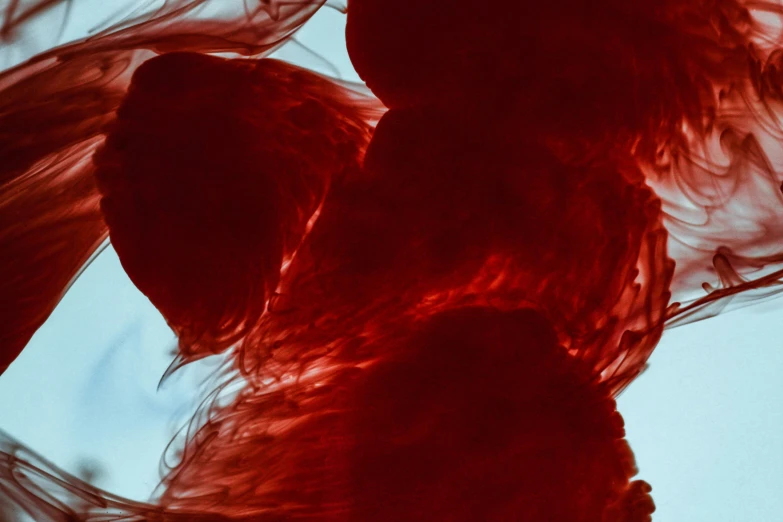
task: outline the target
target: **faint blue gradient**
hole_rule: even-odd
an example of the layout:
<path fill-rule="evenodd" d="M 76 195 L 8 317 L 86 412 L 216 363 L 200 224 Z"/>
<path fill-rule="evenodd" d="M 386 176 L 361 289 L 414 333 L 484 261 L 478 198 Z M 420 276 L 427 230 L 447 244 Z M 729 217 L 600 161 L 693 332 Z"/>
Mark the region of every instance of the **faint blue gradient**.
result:
<path fill-rule="evenodd" d="M 779 326 L 783 315 L 783 301 L 778 301 L 739 310 L 705 321 L 667 331 L 650 360 L 650 368 L 618 399 L 619 409 L 625 418 L 628 439 L 636 455 L 641 477 L 652 484 L 657 510 L 654 521 L 718 522 L 775 522 L 783 520 L 783 383 L 783 343 Z"/>
<path fill-rule="evenodd" d="M 98 477 L 98 485 L 137 498 L 146 498 L 158 482 L 158 462 L 163 450 L 177 427 L 189 417 L 198 397 L 198 384 L 206 369 L 204 364 L 186 370 L 160 392 L 156 391 L 159 379 L 169 363 L 175 338 L 159 314 L 132 284 L 124 273 L 114 252 L 110 250 L 100 256 L 77 282 L 18 359 L 0 379 L 0 427 L 67 470 L 77 473 L 84 460 L 99 463 L 106 472 Z"/>
<path fill-rule="evenodd" d="M 627 390 L 618 401 L 640 469 L 640 477 L 650 482 L 658 509 L 654 519 L 661 522 L 777 522 L 783 520 L 783 368 L 783 346 L 779 325 L 783 315 L 783 300 L 741 310 L 710 320 L 668 331 L 650 361 L 650 369 Z M 100 463 L 105 472 L 95 482 L 114 493 L 145 500 L 158 482 L 158 461 L 175 428 L 188 417 L 200 397 L 195 387 L 210 370 L 209 361 L 191 368 L 162 391 L 156 391 L 158 380 L 167 366 L 174 338 L 157 312 L 129 281 L 112 250 L 108 250 L 88 269 L 9 371 L 0 378 L 0 426 L 60 466 L 76 473 L 83 459 Z M 277 55 L 327 73 L 338 72 L 344 79 L 357 80 L 346 54 L 342 34 L 343 16 L 326 8 L 296 36 L 303 46 L 288 46 Z M 94 1 L 76 2 L 64 38 L 77 37 L 116 9 L 116 4 Z M 315 49 L 323 58 L 315 57 L 305 49 Z"/>

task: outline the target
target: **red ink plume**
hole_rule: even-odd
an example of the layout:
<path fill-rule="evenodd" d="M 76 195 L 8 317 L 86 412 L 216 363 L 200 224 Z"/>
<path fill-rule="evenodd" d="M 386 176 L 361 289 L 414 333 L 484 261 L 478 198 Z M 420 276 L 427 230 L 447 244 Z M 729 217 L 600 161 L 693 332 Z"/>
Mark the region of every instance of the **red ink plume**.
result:
<path fill-rule="evenodd" d="M 172 367 L 228 350 L 232 366 L 171 449 L 165 477 L 153 502 L 138 504 L 91 488 L 7 439 L 0 444 L 0 496 L 41 520 L 101 520 L 524 521 L 645 522 L 654 510 L 648 483 L 632 479 L 637 472 L 614 398 L 642 372 L 665 327 L 698 320 L 736 304 L 771 297 L 779 292 L 782 272 L 781 115 L 779 8 L 765 3 L 699 0 L 652 2 L 504 2 L 493 4 L 350 0 L 346 36 L 351 62 L 379 102 L 362 89 L 265 56 L 279 47 L 323 2 L 245 4 L 178 1 L 126 18 L 89 38 L 45 52 L 0 75 L 0 225 L 0 262 L 7 272 L 0 290 L 6 304 L 1 366 L 11 363 L 107 234 L 130 278 L 164 316 L 179 337 L 180 354 Z M 6 39 L 57 2 L 8 5 L 2 33 Z"/>

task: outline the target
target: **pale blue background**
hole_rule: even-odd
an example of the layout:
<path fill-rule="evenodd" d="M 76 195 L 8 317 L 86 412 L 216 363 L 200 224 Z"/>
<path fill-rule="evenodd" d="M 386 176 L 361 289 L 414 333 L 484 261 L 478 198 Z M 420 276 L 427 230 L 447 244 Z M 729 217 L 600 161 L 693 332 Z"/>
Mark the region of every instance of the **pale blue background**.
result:
<path fill-rule="evenodd" d="M 164 390 L 156 392 L 157 381 L 167 366 L 175 340 L 158 313 L 128 280 L 110 248 L 86 271 L 21 356 L 0 379 L 0 426 L 61 466 L 76 473 L 86 464 L 102 471 L 96 478 L 96 484 L 116 493 L 139 499 L 146 499 L 158 482 L 158 460 L 174 430 L 189 417 L 199 397 L 198 384 L 219 361 L 206 361 L 186 369 Z M 650 361 L 651 367 L 618 401 L 640 469 L 640 477 L 651 483 L 658 510 L 654 518 L 658 522 L 780 522 L 783 518 L 783 356 L 780 325 L 783 318 L 783 299 L 668 331 Z M 284 49 L 279 55 L 331 73 L 334 65 L 345 79 L 356 79 L 345 54 L 342 34 L 343 15 L 327 8 L 296 36 L 305 45 L 318 50 L 330 63 L 323 62 L 296 45 Z M 103 2 L 77 2 L 62 38 L 75 38 L 115 9 L 93 10 Z M 11 62 L 52 43 L 50 34 L 28 48 L 4 54 Z"/>

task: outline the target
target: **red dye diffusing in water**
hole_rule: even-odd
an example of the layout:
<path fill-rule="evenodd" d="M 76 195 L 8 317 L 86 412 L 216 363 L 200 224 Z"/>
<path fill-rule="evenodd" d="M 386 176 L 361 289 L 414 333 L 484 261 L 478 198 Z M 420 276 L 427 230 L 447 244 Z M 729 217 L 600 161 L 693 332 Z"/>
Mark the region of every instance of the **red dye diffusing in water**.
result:
<path fill-rule="evenodd" d="M 181 354 L 173 366 L 229 350 L 233 363 L 225 384 L 242 384 L 238 393 L 218 391 L 198 414 L 153 504 L 138 504 L 91 488 L 6 439 L 0 469 L 0 492 L 39 520 L 130 520 L 495 521 L 644 522 L 654 510 L 650 486 L 639 480 L 614 397 L 642 371 L 665 326 L 697 320 L 735 303 L 774 295 L 780 286 L 782 255 L 774 249 L 783 232 L 778 149 L 782 93 L 774 6 L 741 1 L 583 2 L 501 2 L 490 9 L 467 2 L 352 0 L 347 5 L 347 44 L 354 66 L 377 100 L 368 91 L 265 56 L 321 7 L 319 3 L 234 5 L 178 1 L 111 27 L 88 39 L 49 51 L 0 75 L 0 263 L 3 268 L 0 366 L 10 364 L 108 234 L 128 275 L 177 331 Z M 6 13 L 5 37 L 58 2 L 10 3 Z"/>

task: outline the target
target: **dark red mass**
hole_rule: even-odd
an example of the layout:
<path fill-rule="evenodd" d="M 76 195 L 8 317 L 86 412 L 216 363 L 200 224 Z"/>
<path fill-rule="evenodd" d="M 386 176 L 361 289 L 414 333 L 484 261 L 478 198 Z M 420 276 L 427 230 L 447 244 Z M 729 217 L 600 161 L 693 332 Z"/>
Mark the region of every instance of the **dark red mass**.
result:
<path fill-rule="evenodd" d="M 655 146 L 679 133 L 683 120 L 699 129 L 715 106 L 713 89 L 716 85 L 748 74 L 752 55 L 747 36 L 752 17 L 741 1 L 729 0 L 601 1 L 565 0 L 542 2 L 503 0 L 486 5 L 473 1 L 439 2 L 368 0 L 350 0 L 348 9 L 346 38 L 353 66 L 373 91 L 389 108 L 440 106 L 454 112 L 481 110 L 518 111 L 520 125 L 557 133 L 560 138 L 590 140 L 592 148 L 606 140 L 631 143 L 642 137 L 646 153 L 655 153 Z"/>
<path fill-rule="evenodd" d="M 302 69 L 274 60 L 228 60 L 195 53 L 171 53 L 146 62 L 136 72 L 103 147 L 95 154 L 96 175 L 102 197 L 101 206 L 115 248 L 129 276 L 159 309 L 179 335 L 184 353 L 218 352 L 237 342 L 257 323 L 278 284 L 283 261 L 291 257 L 304 236 L 308 222 L 322 202 L 331 183 L 357 168 L 367 131 L 348 98 L 325 79 Z"/>
<path fill-rule="evenodd" d="M 490 307 L 463 307 L 436 314 L 412 325 L 404 335 L 379 339 L 387 355 L 358 370 L 342 371 L 308 394 L 298 405 L 282 405 L 284 399 L 297 400 L 294 392 L 266 398 L 264 426 L 247 424 L 233 432 L 224 425 L 212 426 L 213 441 L 171 483 L 164 500 L 176 510 L 212 509 L 220 513 L 260 512 L 270 517 L 286 513 L 298 520 L 391 521 L 403 520 L 498 521 L 646 521 L 654 508 L 646 483 L 629 481 L 636 472 L 633 456 L 624 438 L 623 422 L 606 387 L 560 345 L 548 319 L 531 308 L 502 312 Z M 274 418 L 286 408 L 297 414 L 290 428 L 275 436 Z M 234 465 L 252 475 L 253 482 L 241 481 L 220 472 Z M 242 398 L 242 410 L 259 412 L 262 407 L 260 399 Z M 232 500 L 232 507 L 209 504 L 220 494 Z M 246 441 L 238 446 L 228 443 L 241 432 Z"/>

